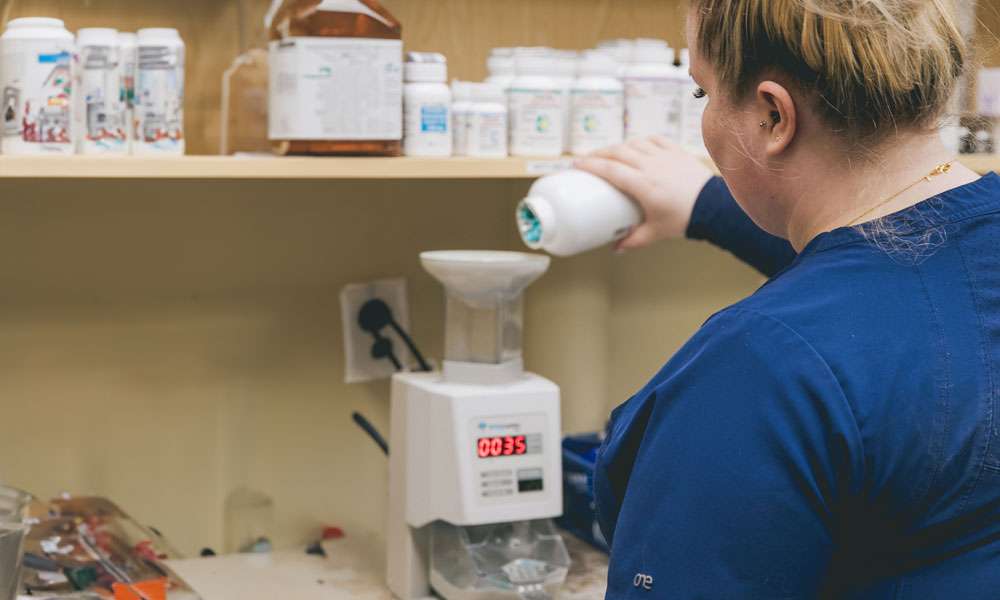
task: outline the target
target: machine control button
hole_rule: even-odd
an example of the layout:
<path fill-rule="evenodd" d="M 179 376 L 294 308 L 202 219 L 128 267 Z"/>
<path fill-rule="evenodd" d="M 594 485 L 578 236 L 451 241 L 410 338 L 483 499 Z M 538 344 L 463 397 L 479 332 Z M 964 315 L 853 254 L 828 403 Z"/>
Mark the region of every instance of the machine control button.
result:
<path fill-rule="evenodd" d="M 514 472 L 510 469 L 496 469 L 494 470 L 485 470 L 480 473 L 482 478 L 512 477 Z"/>
<path fill-rule="evenodd" d="M 513 494 L 513 490 L 508 488 L 503 489 L 484 490 L 481 495 L 487 498 L 509 496 Z"/>
<path fill-rule="evenodd" d="M 482 487 L 485 488 L 508 487 L 513 485 L 513 479 L 497 479 L 495 480 L 490 480 L 482 482 Z"/>
<path fill-rule="evenodd" d="M 543 470 L 539 468 L 532 468 L 530 469 L 521 469 L 517 471 L 518 489 L 519 493 L 542 491 L 544 487 Z"/>

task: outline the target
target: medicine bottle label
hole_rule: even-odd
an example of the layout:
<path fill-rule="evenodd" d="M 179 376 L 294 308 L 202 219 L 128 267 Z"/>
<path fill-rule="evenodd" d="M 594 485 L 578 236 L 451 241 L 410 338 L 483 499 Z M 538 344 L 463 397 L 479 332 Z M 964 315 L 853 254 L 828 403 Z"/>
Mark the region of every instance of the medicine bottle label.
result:
<path fill-rule="evenodd" d="M 670 82 L 664 79 L 626 79 L 625 84 L 626 122 L 626 138 L 631 139 L 656 135 L 670 136 L 671 132 L 668 123 L 670 88 Z"/>
<path fill-rule="evenodd" d="M 80 49 L 79 85 L 75 95 L 77 100 L 76 115 L 78 123 L 78 138 L 80 152 L 86 154 L 122 153 L 128 152 L 127 137 L 127 114 L 126 95 L 122 93 L 124 89 L 119 48 L 110 46 L 85 46 Z"/>
<path fill-rule="evenodd" d="M 74 154 L 74 149 L 72 132 L 72 81 L 71 68 L 72 44 L 48 41 L 8 40 L 3 43 L 0 71 L 3 79 L 3 129 L 2 152 L 6 154 Z"/>
<path fill-rule="evenodd" d="M 424 133 L 437 133 L 448 134 L 449 110 L 447 105 L 442 104 L 420 105 L 419 125 L 420 131 Z"/>
<path fill-rule="evenodd" d="M 511 153 L 516 156 L 558 156 L 562 154 L 564 138 L 563 133 L 563 114 L 562 93 L 558 90 L 537 90 L 512 88 L 509 93 L 511 128 Z"/>
<path fill-rule="evenodd" d="M 622 142 L 624 137 L 624 97 L 622 91 L 575 90 L 572 95 L 572 116 L 571 149 L 574 154 L 581 155 Z"/>
<path fill-rule="evenodd" d="M 508 121 L 506 112 L 500 111 L 475 111 L 468 116 L 469 127 L 467 137 L 467 152 L 469 156 L 490 158 L 507 156 L 508 150 L 507 138 L 508 134 Z"/>
<path fill-rule="evenodd" d="M 184 87 L 184 48 L 176 46 L 142 46 L 138 50 L 138 76 L 136 86 L 135 131 L 135 149 L 137 153 L 154 154 L 184 154 L 183 115 Z"/>
<path fill-rule="evenodd" d="M 402 42 L 397 40 L 350 38 L 290 37 L 269 44 L 270 75 L 269 137 L 273 140 L 398 140 L 402 138 Z"/>

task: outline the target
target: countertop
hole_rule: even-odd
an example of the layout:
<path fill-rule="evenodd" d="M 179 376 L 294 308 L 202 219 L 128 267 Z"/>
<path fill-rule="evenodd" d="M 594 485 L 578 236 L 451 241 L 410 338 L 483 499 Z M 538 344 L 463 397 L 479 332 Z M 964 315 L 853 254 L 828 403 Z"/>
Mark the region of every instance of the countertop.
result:
<path fill-rule="evenodd" d="M 349 535 L 341 539 L 324 542 L 327 557 L 306 554 L 304 550 L 282 550 L 267 554 L 239 554 L 202 558 L 168 561 L 169 567 L 190 584 L 203 600 L 311 600 L 315 598 L 326 600 L 392 600 L 383 580 L 384 562 L 382 549 L 375 539 Z M 608 557 L 568 534 L 563 535 L 573 562 L 565 584 L 559 596 L 559 600 L 603 600 L 607 575 Z"/>

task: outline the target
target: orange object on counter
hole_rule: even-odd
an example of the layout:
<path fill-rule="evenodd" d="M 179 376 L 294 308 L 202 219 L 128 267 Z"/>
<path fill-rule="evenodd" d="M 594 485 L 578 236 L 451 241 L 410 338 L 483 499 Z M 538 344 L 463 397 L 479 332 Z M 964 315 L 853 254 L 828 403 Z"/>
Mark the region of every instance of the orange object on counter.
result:
<path fill-rule="evenodd" d="M 166 600 L 167 596 L 167 579 L 165 578 L 128 584 L 116 582 L 112 584 L 113 591 L 115 600 Z"/>
<path fill-rule="evenodd" d="M 340 154 L 398 156 L 401 152 L 402 126 L 402 26 L 377 0 L 275 0 L 268 15 L 270 69 L 269 98 L 269 138 L 278 154 Z"/>

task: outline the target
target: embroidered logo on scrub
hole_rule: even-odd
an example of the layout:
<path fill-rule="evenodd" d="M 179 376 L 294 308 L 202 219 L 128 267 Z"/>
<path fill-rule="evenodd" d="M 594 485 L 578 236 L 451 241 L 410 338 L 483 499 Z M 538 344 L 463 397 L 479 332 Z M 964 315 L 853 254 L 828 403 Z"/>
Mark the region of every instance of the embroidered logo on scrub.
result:
<path fill-rule="evenodd" d="M 653 589 L 653 584 L 654 580 L 652 576 L 647 574 L 641 573 L 637 573 L 634 577 L 633 582 L 634 587 L 639 588 L 650 591 Z"/>

